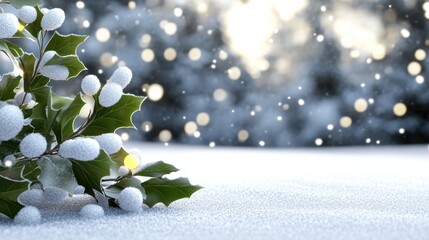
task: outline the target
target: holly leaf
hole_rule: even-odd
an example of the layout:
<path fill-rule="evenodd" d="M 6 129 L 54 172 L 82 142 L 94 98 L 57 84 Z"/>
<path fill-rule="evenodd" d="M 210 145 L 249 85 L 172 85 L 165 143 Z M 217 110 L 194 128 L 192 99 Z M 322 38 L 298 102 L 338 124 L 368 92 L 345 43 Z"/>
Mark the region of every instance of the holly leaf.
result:
<path fill-rule="evenodd" d="M 130 94 L 124 94 L 119 101 L 119 102 L 112 106 L 107 108 L 100 106 L 97 102 L 94 110 L 94 114 L 85 130 L 82 133 L 82 135 L 93 136 L 101 135 L 101 134 L 114 132 L 117 128 L 135 128 L 135 127 L 132 121 L 132 116 L 135 112 L 140 110 L 141 105 L 145 99 L 144 97 L 141 97 Z"/>
<path fill-rule="evenodd" d="M 32 54 L 25 53 L 25 54 L 20 57 L 20 66 L 23 71 L 24 75 L 24 90 L 27 92 L 30 85 L 32 79 L 36 61 L 36 57 Z"/>
<path fill-rule="evenodd" d="M 20 194 L 28 189 L 29 183 L 27 182 L 17 182 L 11 181 L 0 176 L 0 213 L 12 218 L 16 215 L 23 206 L 17 202 L 18 197 Z"/>
<path fill-rule="evenodd" d="M 141 170 L 134 174 L 135 175 L 139 176 L 152 177 L 161 177 L 167 174 L 169 174 L 173 172 L 177 172 L 179 169 L 170 164 L 165 163 L 161 161 L 160 161 L 153 163 L 142 168 Z"/>
<path fill-rule="evenodd" d="M 152 207 L 158 203 L 162 203 L 168 206 L 173 202 L 180 199 L 184 198 L 188 198 L 194 193 L 203 187 L 196 185 L 192 185 L 187 178 L 180 178 L 173 180 L 168 179 L 164 178 L 153 178 L 149 180 L 142 183 L 141 185 L 144 189 L 146 193 L 146 198 L 144 202 L 147 206 Z"/>
<path fill-rule="evenodd" d="M 0 100 L 3 101 L 9 100 L 14 98 L 15 94 L 14 90 L 18 87 L 21 77 L 22 76 L 18 76 L 4 75 L 0 82 Z"/>
<path fill-rule="evenodd" d="M 43 4 L 42 0 L 9 0 L 10 4 L 13 6 L 18 9 L 22 7 L 23 6 L 27 5 L 34 6 L 41 5 Z"/>
<path fill-rule="evenodd" d="M 85 41 L 88 37 L 88 36 L 79 35 L 73 34 L 66 35 L 62 35 L 57 32 L 55 32 L 53 36 L 52 36 L 45 49 L 45 51 L 47 51 L 51 50 L 56 51 L 58 55 L 62 56 L 71 55 L 76 55 L 77 49 L 78 46 Z"/>
<path fill-rule="evenodd" d="M 105 194 L 109 197 L 116 199 L 120 198 L 119 197 L 120 192 L 127 187 L 134 187 L 140 190 L 141 191 L 143 196 L 145 196 L 145 191 L 141 186 L 141 181 L 136 178 L 131 177 L 129 178 L 122 180 L 115 184 L 111 185 L 108 187 L 104 189 Z"/>
<path fill-rule="evenodd" d="M 85 104 L 81 97 L 81 94 L 78 94 L 72 102 L 64 105 L 61 108 L 61 110 L 56 120 L 57 121 L 57 125 L 59 129 L 55 131 L 56 133 L 57 139 L 60 143 L 65 140 L 64 139 L 68 137 L 74 133 L 74 123 L 75 119 L 79 116 L 80 111 Z"/>
<path fill-rule="evenodd" d="M 2 51 L 11 59 L 14 57 L 18 57 L 24 54 L 24 52 L 21 47 L 10 42 L 2 39 L 0 39 L 0 51 Z M 11 54 L 13 55 L 10 55 Z"/>
<path fill-rule="evenodd" d="M 20 181 L 27 180 L 33 182 L 31 181 L 36 181 L 39 174 L 40 174 L 40 170 L 36 162 L 31 162 L 29 163 L 25 161 L 18 161 L 18 162 L 13 165 L 13 166 L 8 168 L 4 167 L 0 167 L 0 176 L 2 176 L 12 181 Z"/>
<path fill-rule="evenodd" d="M 35 78 L 31 83 L 30 89 L 34 89 L 42 87 L 47 86 L 50 81 L 50 79 L 49 78 L 44 76 L 40 74 L 35 77 Z"/>
<path fill-rule="evenodd" d="M 69 71 L 69 75 L 66 80 L 78 76 L 82 71 L 87 70 L 85 66 L 79 59 L 76 55 L 60 56 L 56 53 L 45 65 L 45 66 L 52 65 L 61 65 L 66 67 Z"/>
<path fill-rule="evenodd" d="M 43 19 L 43 14 L 38 6 L 35 7 L 37 14 L 37 16 L 35 21 L 27 25 L 25 28 L 33 37 L 37 39 L 40 31 L 42 30 L 41 23 L 42 17 Z M 34 0 L 36 1 L 29 0 L 27 1 L 36 2 L 34 3 L 35 5 L 38 1 L 42 2 L 39 0 Z M 35 6 L 33 4 L 29 4 L 27 5 L 31 5 Z M 39 5 L 38 3 L 37 5 Z"/>
<path fill-rule="evenodd" d="M 62 158 L 58 156 L 51 156 L 49 157 L 44 157 L 38 160 L 37 163 L 41 170 L 40 175 L 38 179 L 42 183 L 44 187 L 55 187 L 60 188 L 66 191 L 71 195 L 73 194 L 75 189 L 78 185 L 73 173 L 72 164 L 69 160 Z"/>
<path fill-rule="evenodd" d="M 74 174 L 79 185 L 85 186 L 85 193 L 95 196 L 94 189 L 102 193 L 101 184 L 101 179 L 106 176 L 110 175 L 110 166 L 112 161 L 108 155 L 101 149 L 99 156 L 95 160 L 89 161 L 84 161 L 72 160 L 72 166 Z"/>

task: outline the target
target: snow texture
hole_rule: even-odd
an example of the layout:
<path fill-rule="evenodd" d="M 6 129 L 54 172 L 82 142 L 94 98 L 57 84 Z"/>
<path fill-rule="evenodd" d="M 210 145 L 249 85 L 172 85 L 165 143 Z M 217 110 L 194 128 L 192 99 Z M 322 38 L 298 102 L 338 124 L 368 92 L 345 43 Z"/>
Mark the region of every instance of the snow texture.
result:
<path fill-rule="evenodd" d="M 19 10 L 18 15 L 21 20 L 28 24 L 33 22 L 36 20 L 37 16 L 37 12 L 35 8 L 31 6 L 25 5 L 27 6 L 24 6 Z"/>
<path fill-rule="evenodd" d="M 118 102 L 121 98 L 123 93 L 121 85 L 114 83 L 110 82 L 112 83 L 108 83 L 103 87 L 99 96 L 99 101 L 100 105 L 104 107 L 108 107 L 112 106 Z"/>
<path fill-rule="evenodd" d="M 100 82 L 100 81 L 97 76 L 93 75 L 88 75 L 84 77 L 81 84 L 81 88 L 83 92 L 87 95 L 92 95 L 96 94 L 99 90 L 101 85 Z"/>
<path fill-rule="evenodd" d="M 167 208 L 161 205 L 132 214 L 124 214 L 123 210 L 112 208 L 105 209 L 105 217 L 94 221 L 77 215 L 82 207 L 96 201 L 86 194 L 68 198 L 61 204 L 40 208 L 43 218 L 41 225 L 31 226 L 15 225 L 5 218 L 0 218 L 0 232 L 3 240 L 19 240 L 60 239 L 64 240 L 87 239 L 99 240 L 128 239 L 180 239 L 276 239 L 305 240 L 339 239 L 358 240 L 362 239 L 377 240 L 406 239 L 423 240 L 429 235 L 429 209 L 427 175 L 429 171 L 428 150 L 427 145 L 368 148 L 282 149 L 217 148 L 165 146 L 155 144 L 130 144 L 126 147 L 144 149 L 145 157 L 149 161 L 163 160 L 185 171 L 178 176 L 188 176 L 192 183 L 205 186 L 189 199 L 177 201 Z"/>
<path fill-rule="evenodd" d="M 25 157 L 32 158 L 41 156 L 45 151 L 47 147 L 47 142 L 45 138 L 39 133 L 31 133 L 24 137 L 20 143 L 19 147 L 21 152 Z"/>
<path fill-rule="evenodd" d="M 49 203 L 59 203 L 66 199 L 68 197 L 68 193 L 64 190 L 56 187 L 46 187 L 45 189 L 44 187 L 43 194 L 44 202 Z"/>
<path fill-rule="evenodd" d="M 11 139 L 15 137 L 21 130 L 24 124 L 24 117 L 22 111 L 17 106 L 13 105 L 6 104 L 2 104 L 2 106 L 0 106 L 0 141 L 6 141 Z"/>
<path fill-rule="evenodd" d="M 69 71 L 67 67 L 60 65 L 47 65 L 49 66 L 45 66 L 40 69 L 40 73 L 44 76 L 49 78 L 53 80 L 66 80 L 69 75 Z"/>
<path fill-rule="evenodd" d="M 40 189 L 29 189 L 20 194 L 18 201 L 22 204 L 26 206 L 35 206 L 37 207 L 41 205 L 44 201 L 43 191 Z"/>
<path fill-rule="evenodd" d="M 124 176 L 128 174 L 130 170 L 126 167 L 124 166 L 120 166 L 118 170 L 118 175 L 120 176 Z"/>
<path fill-rule="evenodd" d="M 23 224 L 28 225 L 40 223 L 41 219 L 41 214 L 39 210 L 36 207 L 32 206 L 29 206 L 22 208 L 15 217 L 13 221 L 17 224 Z"/>
<path fill-rule="evenodd" d="M 50 51 L 46 51 L 43 56 L 40 62 L 40 66 L 44 66 L 56 53 L 56 51 L 52 51 L 52 50 Z"/>
<path fill-rule="evenodd" d="M 0 38 L 11 38 L 17 31 L 19 26 L 19 22 L 17 18 L 14 14 L 8 13 L 0 13 Z"/>
<path fill-rule="evenodd" d="M 45 8 L 41 8 L 40 11 L 44 14 L 45 14 L 50 10 L 46 8 Z"/>
<path fill-rule="evenodd" d="M 27 93 L 27 94 L 23 91 L 15 95 L 14 100 L 15 100 L 15 104 L 18 106 L 22 104 L 26 104 L 30 103 L 30 102 L 32 99 L 32 95 L 31 93 Z M 25 99 L 24 101 L 24 97 L 25 95 Z"/>
<path fill-rule="evenodd" d="M 59 153 L 62 157 L 67 158 L 71 158 L 82 161 L 87 161 L 94 160 L 99 154 L 100 146 L 98 142 L 94 139 L 88 138 L 77 138 L 75 139 L 71 139 L 66 141 L 61 144 L 59 151 Z"/>
<path fill-rule="evenodd" d="M 117 152 L 121 149 L 122 145 L 122 140 L 120 136 L 114 133 L 107 133 L 96 137 L 95 138 L 99 144 L 101 149 L 104 149 L 108 154 L 112 154 Z"/>
<path fill-rule="evenodd" d="M 43 17 L 41 23 L 42 29 L 50 31 L 54 30 L 60 27 L 63 23 L 65 19 L 65 14 L 63 10 L 59 8 L 53 8 L 46 12 Z"/>
<path fill-rule="evenodd" d="M 109 82 L 115 83 L 119 84 L 122 88 L 122 89 L 126 87 L 131 81 L 132 77 L 132 71 L 127 67 L 119 67 L 119 68 L 115 70 L 111 77 L 108 81 Z"/>
<path fill-rule="evenodd" d="M 85 218 L 92 219 L 100 218 L 104 216 L 104 211 L 102 207 L 98 205 L 94 204 L 88 204 L 83 207 L 80 212 L 80 215 Z"/>
<path fill-rule="evenodd" d="M 84 194 L 85 190 L 85 189 L 82 185 L 78 185 L 75 189 L 74 191 L 74 195 L 83 194 Z"/>
<path fill-rule="evenodd" d="M 123 210 L 131 212 L 136 212 L 141 210 L 142 208 L 143 200 L 143 196 L 140 190 L 136 188 L 132 187 L 128 187 L 124 189 L 123 189 L 119 195 L 118 201 L 119 205 Z"/>

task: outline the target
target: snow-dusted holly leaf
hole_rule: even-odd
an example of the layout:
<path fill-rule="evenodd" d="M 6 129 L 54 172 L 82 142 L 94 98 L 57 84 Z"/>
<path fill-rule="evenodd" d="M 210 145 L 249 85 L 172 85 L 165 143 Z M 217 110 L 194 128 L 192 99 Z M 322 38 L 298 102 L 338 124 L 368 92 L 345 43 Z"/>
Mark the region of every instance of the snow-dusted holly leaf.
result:
<path fill-rule="evenodd" d="M 77 47 L 87 39 L 87 36 L 81 35 L 72 34 L 66 35 L 62 35 L 57 32 L 56 31 L 48 43 L 45 49 L 45 51 L 47 51 L 51 50 L 55 51 L 61 56 L 72 55 L 76 55 L 77 49 Z"/>
<path fill-rule="evenodd" d="M 119 182 L 108 187 L 104 189 L 105 194 L 109 197 L 116 199 L 118 199 L 120 193 L 124 188 L 129 187 L 134 187 L 140 190 L 144 197 L 145 191 L 141 186 L 141 181 L 136 178 L 131 177 L 120 181 Z"/>
<path fill-rule="evenodd" d="M 0 40 L 0 51 L 4 52 L 8 57 L 12 59 L 12 57 L 18 57 L 24 54 L 24 51 L 19 46 L 12 43 L 8 41 L 1 39 Z M 13 55 L 10 55 L 11 54 Z"/>
<path fill-rule="evenodd" d="M 35 21 L 27 25 L 25 28 L 33 37 L 37 39 L 40 31 L 42 30 L 41 23 L 42 17 L 43 19 L 43 14 L 38 6 L 35 7 L 37 14 L 37 16 Z M 38 1 L 40 0 L 35 0 Z M 32 0 L 28 0 L 30 1 Z"/>
<path fill-rule="evenodd" d="M 85 66 L 76 55 L 60 56 L 56 53 L 45 65 L 45 66 L 52 65 L 61 65 L 65 67 L 69 70 L 69 74 L 66 80 L 78 76 L 82 71 L 87 70 Z"/>
<path fill-rule="evenodd" d="M 12 181 L 20 181 L 27 180 L 33 182 L 31 181 L 36 181 L 39 174 L 40 174 L 40 170 L 36 162 L 19 161 L 11 167 L 8 168 L 4 167 L 0 167 L 0 176 L 2 176 Z"/>
<path fill-rule="evenodd" d="M 95 160 L 89 161 L 84 161 L 72 160 L 72 166 L 74 174 L 79 185 L 85 186 L 85 192 L 93 196 L 94 196 L 94 189 L 102 193 L 101 186 L 101 179 L 106 176 L 110 175 L 110 166 L 112 162 L 109 156 L 101 149 L 99 156 Z"/>
<path fill-rule="evenodd" d="M 18 9 L 26 5 L 35 6 L 43 4 L 42 0 L 9 0 L 10 4 L 13 6 Z"/>
<path fill-rule="evenodd" d="M 141 97 L 130 94 L 124 94 L 119 101 L 119 102 L 112 106 L 107 108 L 100 106 L 97 102 L 96 104 L 92 121 L 90 123 L 82 133 L 82 135 L 91 136 L 95 136 L 100 135 L 106 133 L 110 133 L 114 132 L 117 128 L 135 128 L 131 118 L 135 112 L 140 110 L 141 105 L 145 99 L 144 97 Z"/>
<path fill-rule="evenodd" d="M 0 213 L 12 218 L 16 215 L 23 206 L 17 202 L 17 199 L 20 194 L 28 189 L 29 183 L 27 182 L 17 182 L 11 181 L 0 176 Z"/>
<path fill-rule="evenodd" d="M 20 66 L 23 71 L 24 75 L 24 90 L 27 91 L 28 91 L 30 84 L 32 80 L 34 68 L 35 68 L 36 58 L 33 54 L 26 53 L 20 57 Z"/>
<path fill-rule="evenodd" d="M 60 128 L 55 131 L 56 132 L 57 140 L 60 142 L 74 133 L 74 123 L 75 119 L 79 116 L 80 111 L 85 104 L 85 103 L 82 99 L 80 94 L 78 94 L 72 102 L 61 106 L 61 110 L 59 114 L 56 119 L 58 128 Z M 55 103 L 54 106 L 55 108 Z"/>
<path fill-rule="evenodd" d="M 18 87 L 21 77 L 22 76 L 16 76 L 16 77 L 9 75 L 4 75 L 0 82 L 0 100 L 3 101 L 9 100 L 14 98 L 15 94 L 14 90 Z"/>
<path fill-rule="evenodd" d="M 164 178 L 153 178 L 149 180 L 142 183 L 141 185 L 144 189 L 146 193 L 146 198 L 144 202 L 147 206 L 152 207 L 158 203 L 162 203 L 168 206 L 173 202 L 180 199 L 184 198 L 188 198 L 194 193 L 203 187 L 196 185 L 192 185 L 187 178 L 180 178 L 173 180 L 168 179 Z"/>
<path fill-rule="evenodd" d="M 55 187 L 60 188 L 66 191 L 71 195 L 72 195 L 75 189 L 78 185 L 73 173 L 72 164 L 69 160 L 62 158 L 58 156 L 51 156 L 47 157 L 43 157 L 37 161 L 38 164 L 41 170 L 40 176 L 39 177 L 39 181 L 42 183 L 44 187 Z"/>
<path fill-rule="evenodd" d="M 134 175 L 140 176 L 153 177 L 161 177 L 167 174 L 169 174 L 173 172 L 176 172 L 180 169 L 178 169 L 174 166 L 170 164 L 165 163 L 161 161 L 160 161 L 153 163 L 146 166 L 136 173 Z"/>
<path fill-rule="evenodd" d="M 30 89 L 34 89 L 42 87 L 47 86 L 50 81 L 50 79 L 49 78 L 39 74 L 39 75 L 36 76 L 34 80 L 33 80 L 31 84 Z"/>
<path fill-rule="evenodd" d="M 43 134 L 46 138 L 50 138 L 50 134 L 52 129 L 53 128 L 60 110 L 52 108 L 53 101 L 52 98 L 52 89 L 48 86 L 44 86 L 36 89 L 33 89 L 30 91 L 33 95 L 38 103 L 33 109 L 33 112 L 31 116 L 32 120 L 31 124 L 35 129 L 35 131 Z"/>

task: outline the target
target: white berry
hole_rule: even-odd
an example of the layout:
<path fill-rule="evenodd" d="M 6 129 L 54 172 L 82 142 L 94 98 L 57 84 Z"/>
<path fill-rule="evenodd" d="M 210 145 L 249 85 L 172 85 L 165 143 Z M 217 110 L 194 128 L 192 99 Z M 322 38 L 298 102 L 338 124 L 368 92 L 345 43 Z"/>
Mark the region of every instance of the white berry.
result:
<path fill-rule="evenodd" d="M 40 73 L 44 76 L 49 78 L 53 80 L 66 80 L 69 75 L 69 71 L 67 67 L 60 65 L 47 65 L 49 66 L 45 66 L 40 69 Z"/>
<path fill-rule="evenodd" d="M 44 198 L 43 195 L 43 191 L 40 189 L 29 189 L 31 190 L 27 190 L 20 194 L 18 200 L 21 204 L 28 206 L 40 206 L 43 202 Z"/>
<path fill-rule="evenodd" d="M 132 71 L 127 67 L 118 67 L 120 68 L 116 69 L 109 80 L 109 82 L 115 83 L 119 84 L 122 88 L 125 88 L 130 82 L 132 78 Z"/>
<path fill-rule="evenodd" d="M 123 92 L 122 93 L 122 88 L 119 84 L 115 83 L 107 83 L 102 89 L 100 94 L 99 97 L 99 101 L 100 105 L 104 107 L 108 107 L 112 106 L 118 102 L 122 96 Z"/>
<path fill-rule="evenodd" d="M 122 209 L 126 211 L 133 212 L 139 211 L 142 207 L 143 201 L 143 196 L 140 190 L 136 188 L 132 187 L 127 187 L 120 192 L 118 200 L 119 205 Z"/>
<path fill-rule="evenodd" d="M 71 139 L 66 141 L 61 144 L 59 151 L 59 153 L 62 157 L 67 158 L 72 158 L 76 160 L 84 161 L 88 161 L 93 160 L 98 157 L 100 149 L 100 145 L 99 144 L 96 140 L 89 138 L 77 138 L 75 139 Z"/>
<path fill-rule="evenodd" d="M 23 6 L 19 11 L 18 15 L 21 20 L 28 24 L 29 23 L 31 23 L 35 21 L 37 17 L 37 12 L 35 8 L 31 6 L 25 5 L 27 6 Z"/>
<path fill-rule="evenodd" d="M 100 81 L 97 76 L 93 75 L 88 75 L 83 78 L 81 85 L 82 91 L 87 95 L 92 95 L 96 94 L 99 90 L 101 86 Z"/>
<path fill-rule="evenodd" d="M 95 138 L 100 145 L 100 148 L 105 150 L 108 154 L 112 154 L 117 152 L 121 149 L 122 145 L 122 140 L 120 136 L 114 133 L 107 133 L 96 137 Z"/>
<path fill-rule="evenodd" d="M 80 211 L 80 215 L 85 218 L 92 219 L 94 219 L 99 218 L 104 216 L 104 211 L 102 207 L 98 205 L 94 204 L 86 204 Z"/>
<path fill-rule="evenodd" d="M 63 10 L 59 8 L 55 8 L 48 10 L 44 15 L 42 19 L 41 24 L 42 29 L 50 31 L 54 30 L 60 27 L 63 23 L 65 19 L 65 14 Z"/>
<path fill-rule="evenodd" d="M 32 224 L 36 224 L 41 222 L 41 216 L 40 212 L 36 207 L 32 206 L 27 206 L 23 208 L 22 208 L 15 217 L 13 221 L 17 224 L 28 224 L 28 225 Z"/>
<path fill-rule="evenodd" d="M 23 138 L 19 145 L 20 151 L 25 157 L 32 158 L 41 156 L 46 150 L 47 146 L 47 142 L 45 138 L 39 133 L 31 133 Z"/>
<path fill-rule="evenodd" d="M 22 130 L 24 123 L 24 117 L 22 112 L 18 107 L 14 105 L 4 104 L 0 109 L 0 141 L 5 141 L 9 140 L 13 138 Z"/>
<path fill-rule="evenodd" d="M 14 14 L 8 13 L 0 13 L 0 38 L 10 38 L 18 31 L 19 23 L 18 19 L 17 18 Z"/>

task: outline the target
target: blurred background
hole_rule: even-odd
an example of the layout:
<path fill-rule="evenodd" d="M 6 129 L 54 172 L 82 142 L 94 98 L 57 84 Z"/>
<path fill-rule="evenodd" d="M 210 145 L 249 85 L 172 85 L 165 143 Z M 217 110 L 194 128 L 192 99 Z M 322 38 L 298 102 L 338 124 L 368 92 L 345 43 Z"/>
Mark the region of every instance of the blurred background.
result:
<path fill-rule="evenodd" d="M 133 81 L 124 91 L 147 96 L 141 111 L 133 115 L 137 130 L 119 130 L 123 140 L 132 140 L 219 146 L 289 147 L 314 146 L 377 145 L 429 143 L 429 84 L 427 51 L 429 44 L 429 1 L 415 0 L 369 0 L 363 1 L 341 0 L 162 0 L 73 1 L 44 0 L 46 8 L 64 8 L 67 20 L 59 32 L 83 34 L 92 36 L 80 48 L 79 56 L 89 69 L 79 77 L 94 73 L 105 82 L 118 66 L 127 66 L 134 71 Z M 80 88 L 80 78 L 53 87 L 62 94 L 75 94 Z M 5 56 L 0 56 L 1 72 L 7 71 Z"/>

